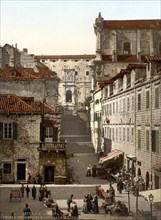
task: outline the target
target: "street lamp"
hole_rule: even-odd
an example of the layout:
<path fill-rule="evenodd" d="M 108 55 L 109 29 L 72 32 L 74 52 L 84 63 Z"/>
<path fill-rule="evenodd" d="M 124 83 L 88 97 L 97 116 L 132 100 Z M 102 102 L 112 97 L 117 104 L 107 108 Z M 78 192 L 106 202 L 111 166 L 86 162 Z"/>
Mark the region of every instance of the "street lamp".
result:
<path fill-rule="evenodd" d="M 139 186 L 141 183 L 141 181 L 138 177 L 137 180 L 135 182 L 135 188 L 136 192 L 135 190 L 136 200 L 136 214 L 138 211 L 138 204 L 139 190 Z"/>
<path fill-rule="evenodd" d="M 153 194 L 151 194 L 147 197 L 149 198 L 150 206 L 150 214 L 151 218 L 150 219 L 152 220 L 152 206 L 154 198 Z"/>
<path fill-rule="evenodd" d="M 129 213 L 130 211 L 130 192 L 131 188 L 129 182 L 127 186 L 128 198 L 128 203 Z"/>

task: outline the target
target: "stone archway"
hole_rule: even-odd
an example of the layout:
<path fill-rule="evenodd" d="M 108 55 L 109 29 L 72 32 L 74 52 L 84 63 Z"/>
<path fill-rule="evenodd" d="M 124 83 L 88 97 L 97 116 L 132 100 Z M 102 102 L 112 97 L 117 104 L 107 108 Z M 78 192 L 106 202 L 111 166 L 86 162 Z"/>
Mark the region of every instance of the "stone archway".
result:
<path fill-rule="evenodd" d="M 71 90 L 67 90 L 66 93 L 66 102 L 72 102 L 72 91 Z"/>
<path fill-rule="evenodd" d="M 145 184 L 146 190 L 150 187 L 149 186 L 150 181 L 149 183 L 150 180 L 150 176 L 148 170 L 146 173 L 146 184 L 145 182 L 146 186 Z"/>
<path fill-rule="evenodd" d="M 141 170 L 139 166 L 138 170 L 137 174 L 139 175 L 137 176 L 141 176 Z"/>

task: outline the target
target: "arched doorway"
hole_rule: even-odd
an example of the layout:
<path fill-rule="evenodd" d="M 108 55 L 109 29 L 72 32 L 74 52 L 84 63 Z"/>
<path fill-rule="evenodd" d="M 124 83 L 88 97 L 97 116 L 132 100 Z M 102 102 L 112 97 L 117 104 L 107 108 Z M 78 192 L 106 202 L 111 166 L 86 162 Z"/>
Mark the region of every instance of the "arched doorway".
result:
<path fill-rule="evenodd" d="M 149 184 L 150 178 L 148 170 L 146 173 L 146 187 L 145 185 L 147 191 L 148 187 L 149 189 Z"/>
<path fill-rule="evenodd" d="M 66 102 L 72 102 L 72 91 L 71 90 L 67 90 L 66 93 Z"/>
<path fill-rule="evenodd" d="M 138 168 L 138 177 L 141 176 L 141 170 L 142 169 Z"/>

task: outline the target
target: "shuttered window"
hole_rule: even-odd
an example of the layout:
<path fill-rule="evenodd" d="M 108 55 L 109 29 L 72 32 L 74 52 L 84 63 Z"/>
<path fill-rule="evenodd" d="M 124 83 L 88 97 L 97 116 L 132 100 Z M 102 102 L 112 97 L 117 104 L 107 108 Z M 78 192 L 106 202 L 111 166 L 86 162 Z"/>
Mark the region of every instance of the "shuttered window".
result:
<path fill-rule="evenodd" d="M 16 140 L 17 138 L 17 123 L 4 123 L 0 122 L 0 139 L 3 140 L 1 139 L 8 140 L 12 140 L 12 139 Z"/>
<path fill-rule="evenodd" d="M 149 91 L 146 91 L 146 109 L 149 109 L 150 105 L 150 95 Z"/>
<path fill-rule="evenodd" d="M 138 110 L 141 110 L 141 94 L 138 94 Z"/>
<path fill-rule="evenodd" d="M 150 140 L 149 142 L 150 138 L 150 131 L 148 130 L 146 130 L 146 149 L 149 150 Z"/>
<path fill-rule="evenodd" d="M 11 163 L 4 163 L 3 166 L 3 173 L 6 174 L 11 174 Z"/>
<path fill-rule="evenodd" d="M 157 152 L 158 154 L 159 150 L 159 131 L 157 130 L 153 130 L 152 133 L 152 152 Z"/>
<path fill-rule="evenodd" d="M 138 148 L 141 148 L 141 130 L 138 130 Z"/>
<path fill-rule="evenodd" d="M 159 87 L 157 88 L 155 88 L 155 108 L 159 108 Z"/>

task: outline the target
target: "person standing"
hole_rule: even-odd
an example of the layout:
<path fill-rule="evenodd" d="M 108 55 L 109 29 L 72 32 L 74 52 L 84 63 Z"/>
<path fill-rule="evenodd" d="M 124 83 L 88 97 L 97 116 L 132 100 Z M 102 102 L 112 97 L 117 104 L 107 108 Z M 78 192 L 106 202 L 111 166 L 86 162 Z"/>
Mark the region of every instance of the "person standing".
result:
<path fill-rule="evenodd" d="M 67 200 L 68 212 L 70 212 L 71 204 L 73 201 L 73 195 L 72 193 L 68 199 L 67 197 Z"/>
<path fill-rule="evenodd" d="M 31 220 L 31 215 L 32 213 L 29 207 L 28 208 L 28 204 L 26 204 L 25 208 L 23 210 L 24 216 L 24 220 Z"/>
<path fill-rule="evenodd" d="M 34 185 L 32 188 L 32 196 L 35 201 L 36 198 L 36 187 Z"/>
<path fill-rule="evenodd" d="M 109 186 L 109 190 L 111 197 L 112 202 L 116 201 L 115 200 L 115 190 L 110 182 Z"/>
<path fill-rule="evenodd" d="M 124 187 L 124 184 L 121 178 L 118 180 L 117 187 L 117 189 L 119 192 L 121 194 Z"/>
<path fill-rule="evenodd" d="M 22 199 L 24 197 L 24 193 L 25 187 L 24 189 L 24 184 L 22 184 L 20 190 Z"/>
<path fill-rule="evenodd" d="M 28 199 L 29 197 L 30 189 L 28 185 L 26 187 L 26 195 Z"/>
<path fill-rule="evenodd" d="M 86 176 L 89 177 L 91 176 L 91 165 L 89 164 L 87 168 L 87 171 Z"/>

